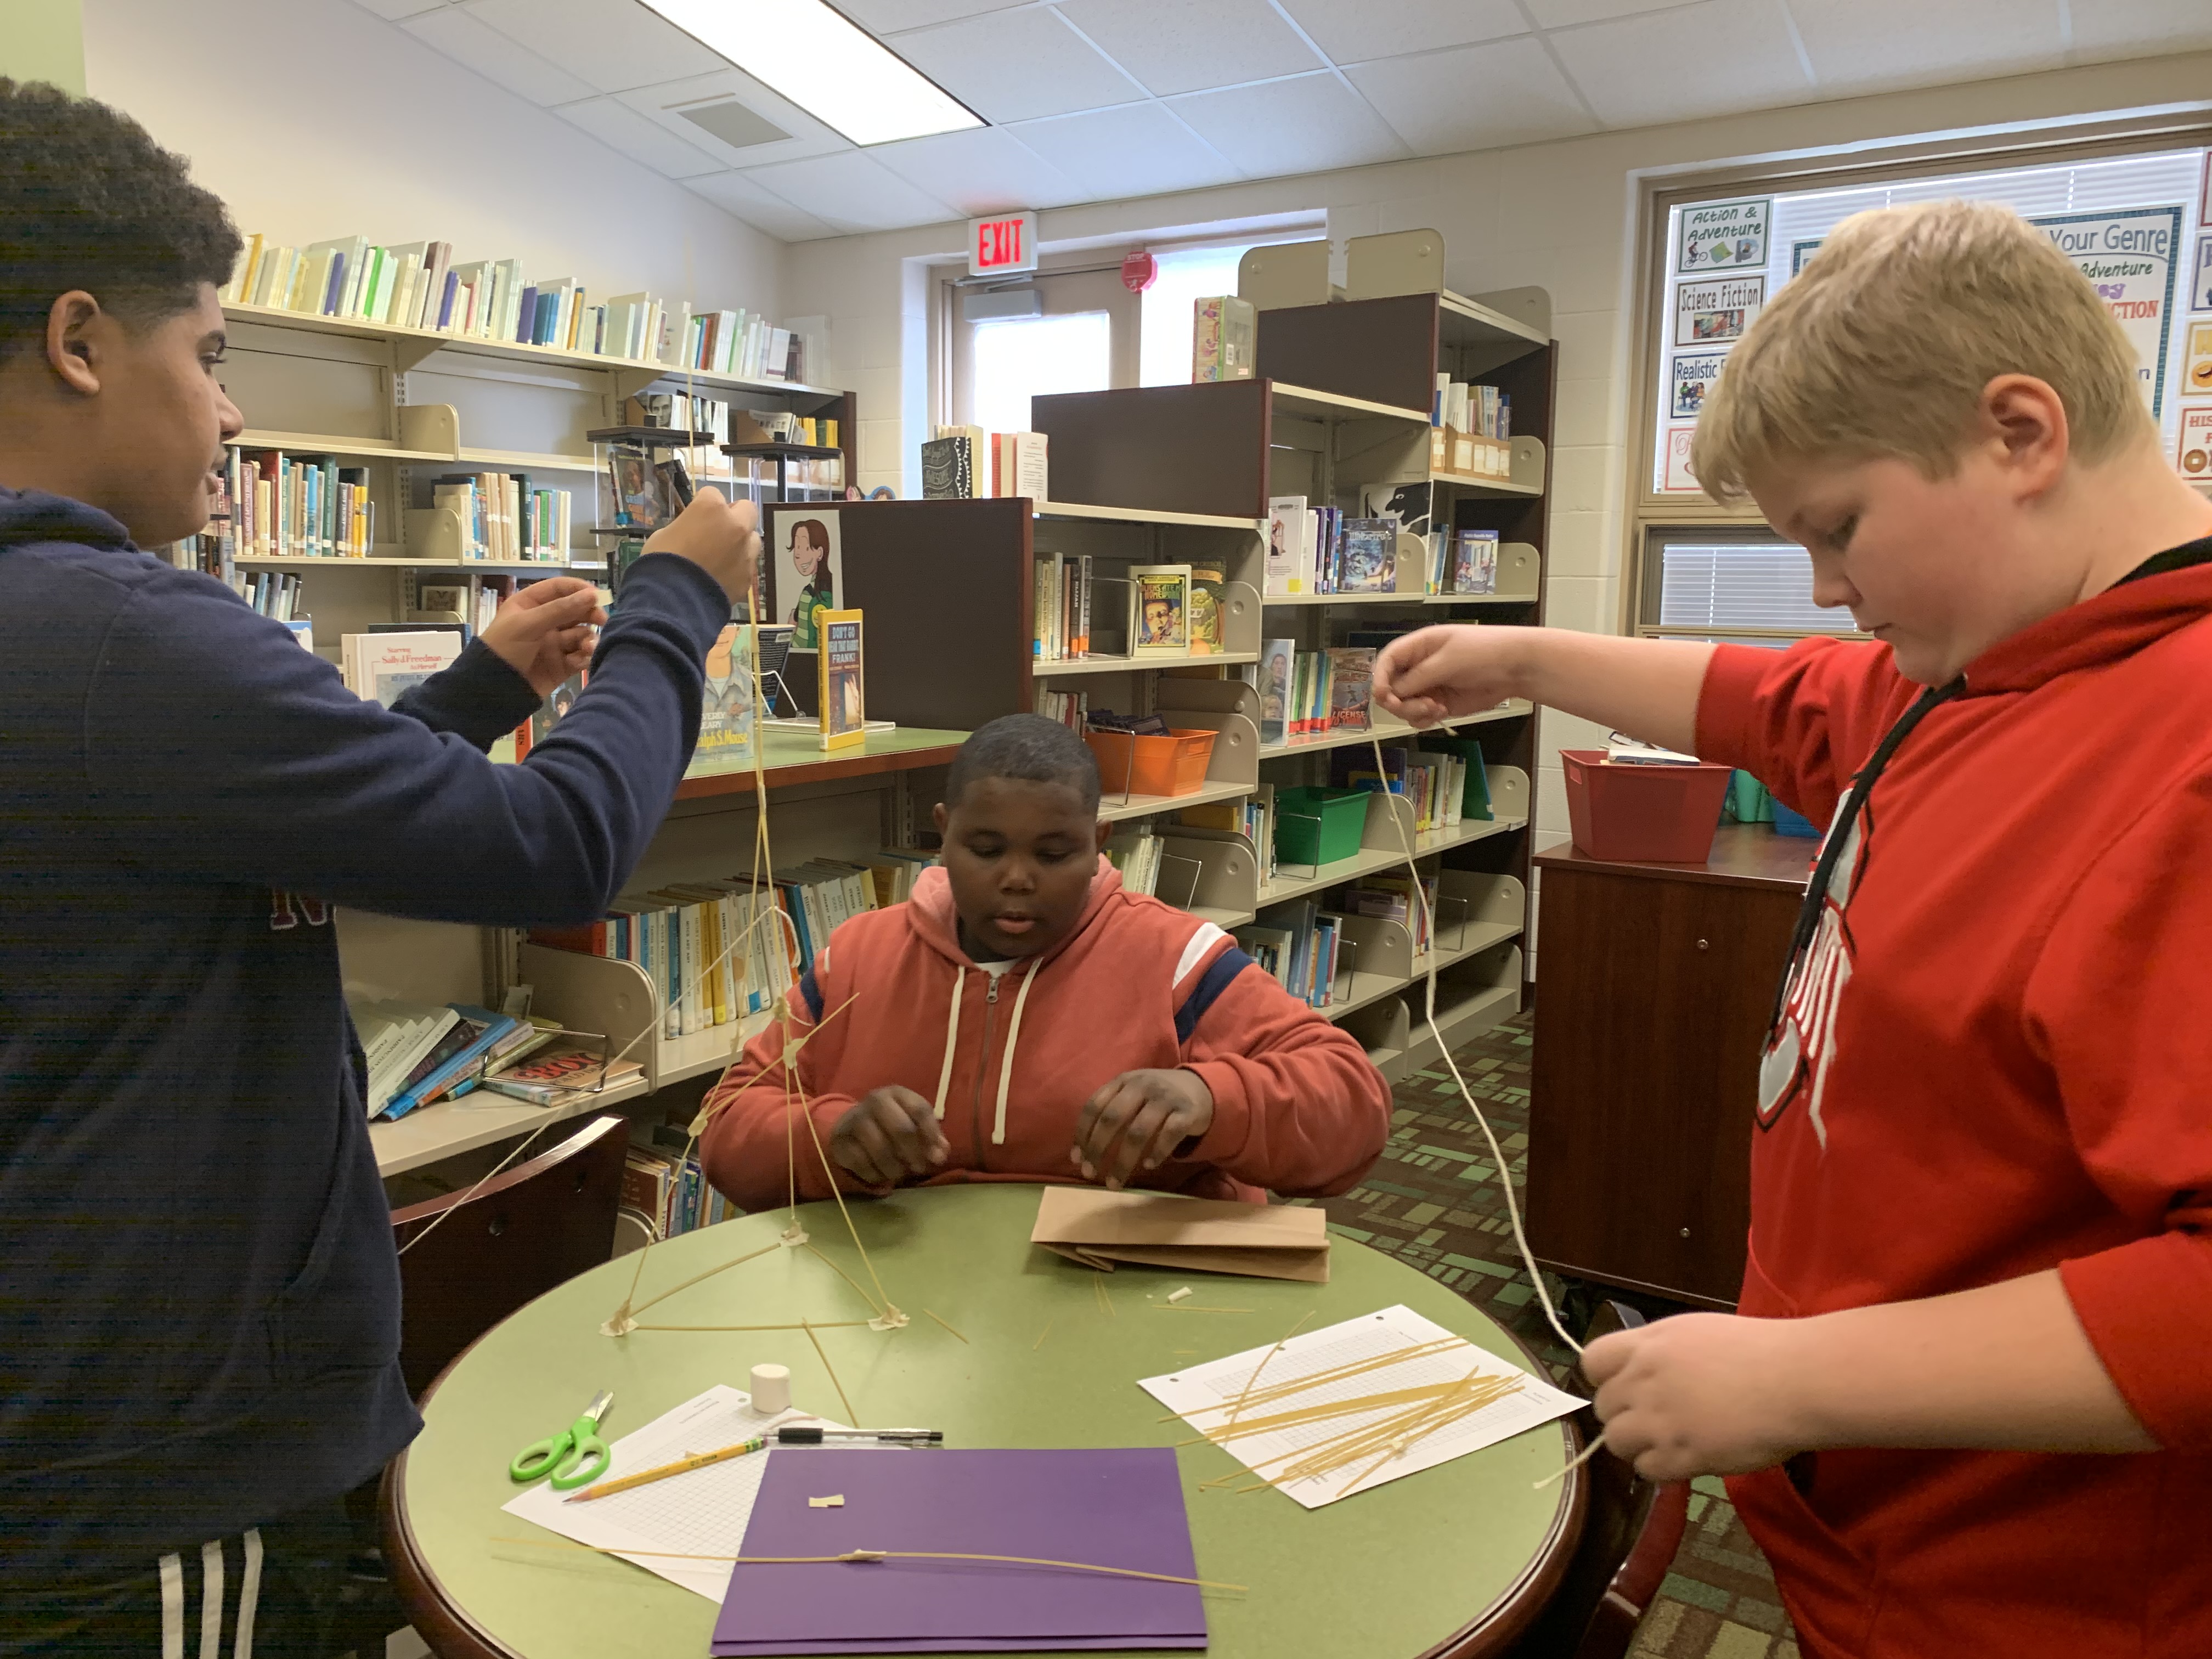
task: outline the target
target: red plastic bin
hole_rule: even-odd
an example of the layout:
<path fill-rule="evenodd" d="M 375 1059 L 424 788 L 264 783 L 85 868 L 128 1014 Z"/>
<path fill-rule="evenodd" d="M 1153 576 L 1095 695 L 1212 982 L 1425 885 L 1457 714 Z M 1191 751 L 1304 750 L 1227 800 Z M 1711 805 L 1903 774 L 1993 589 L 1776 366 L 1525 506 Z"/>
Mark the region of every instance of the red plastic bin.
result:
<path fill-rule="evenodd" d="M 1573 845 L 1586 856 L 1611 860 L 1700 864 L 1708 859 L 1733 769 L 1708 762 L 1694 765 L 1607 764 L 1603 750 L 1560 750 Z"/>
<path fill-rule="evenodd" d="M 1103 792 L 1109 796 L 1138 795 L 1166 797 L 1194 793 L 1204 787 L 1216 732 L 1211 730 L 1171 729 L 1168 736 L 1140 736 L 1107 730 L 1086 732 L 1085 738 L 1098 763 Z"/>

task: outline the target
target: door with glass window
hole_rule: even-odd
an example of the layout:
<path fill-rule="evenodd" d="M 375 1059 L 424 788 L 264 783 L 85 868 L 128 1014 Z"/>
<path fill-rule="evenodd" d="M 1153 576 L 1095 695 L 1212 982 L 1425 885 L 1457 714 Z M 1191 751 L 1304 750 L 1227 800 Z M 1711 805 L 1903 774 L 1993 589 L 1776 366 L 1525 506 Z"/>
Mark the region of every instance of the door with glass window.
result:
<path fill-rule="evenodd" d="M 945 283 L 951 351 L 950 424 L 974 424 L 993 433 L 1030 429 L 1030 401 L 1035 396 L 1130 386 L 1139 384 L 1139 302 L 1122 284 L 1116 269 L 1040 273 L 1034 281 L 985 287 Z"/>

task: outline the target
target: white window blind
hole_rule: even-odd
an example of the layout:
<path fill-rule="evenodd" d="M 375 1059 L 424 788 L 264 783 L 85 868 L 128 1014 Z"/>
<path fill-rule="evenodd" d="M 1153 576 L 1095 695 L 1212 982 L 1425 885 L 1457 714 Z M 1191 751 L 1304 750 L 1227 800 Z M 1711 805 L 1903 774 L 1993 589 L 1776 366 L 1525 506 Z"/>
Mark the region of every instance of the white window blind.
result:
<path fill-rule="evenodd" d="M 1774 629 L 1801 633 L 1849 634 L 1856 629 L 1848 610 L 1825 611 L 1812 603 L 1812 562 L 1802 547 L 1789 543 L 1723 543 L 1666 540 L 1658 546 L 1661 586 L 1658 624 L 1662 629 L 1723 632 L 1743 629 Z"/>

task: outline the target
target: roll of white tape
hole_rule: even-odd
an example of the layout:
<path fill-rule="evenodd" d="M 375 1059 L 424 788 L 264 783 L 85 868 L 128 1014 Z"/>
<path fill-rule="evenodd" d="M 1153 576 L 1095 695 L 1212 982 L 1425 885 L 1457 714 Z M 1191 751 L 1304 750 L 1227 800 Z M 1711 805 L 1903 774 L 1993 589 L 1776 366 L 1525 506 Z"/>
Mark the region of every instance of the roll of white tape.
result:
<path fill-rule="evenodd" d="M 790 1374 L 787 1366 L 763 1363 L 753 1367 L 750 1375 L 750 1398 L 755 1413 L 771 1415 L 787 1411 L 791 1406 Z"/>

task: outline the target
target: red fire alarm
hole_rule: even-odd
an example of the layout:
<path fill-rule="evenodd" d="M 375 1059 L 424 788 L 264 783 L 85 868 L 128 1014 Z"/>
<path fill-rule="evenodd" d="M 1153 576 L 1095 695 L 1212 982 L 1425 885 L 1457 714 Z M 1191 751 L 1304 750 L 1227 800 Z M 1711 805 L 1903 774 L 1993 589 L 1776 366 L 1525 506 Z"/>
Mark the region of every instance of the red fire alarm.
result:
<path fill-rule="evenodd" d="M 1158 274 L 1158 260 L 1149 252 L 1139 249 L 1127 253 L 1121 265 L 1121 277 L 1126 288 L 1133 293 L 1142 293 L 1153 284 Z"/>

